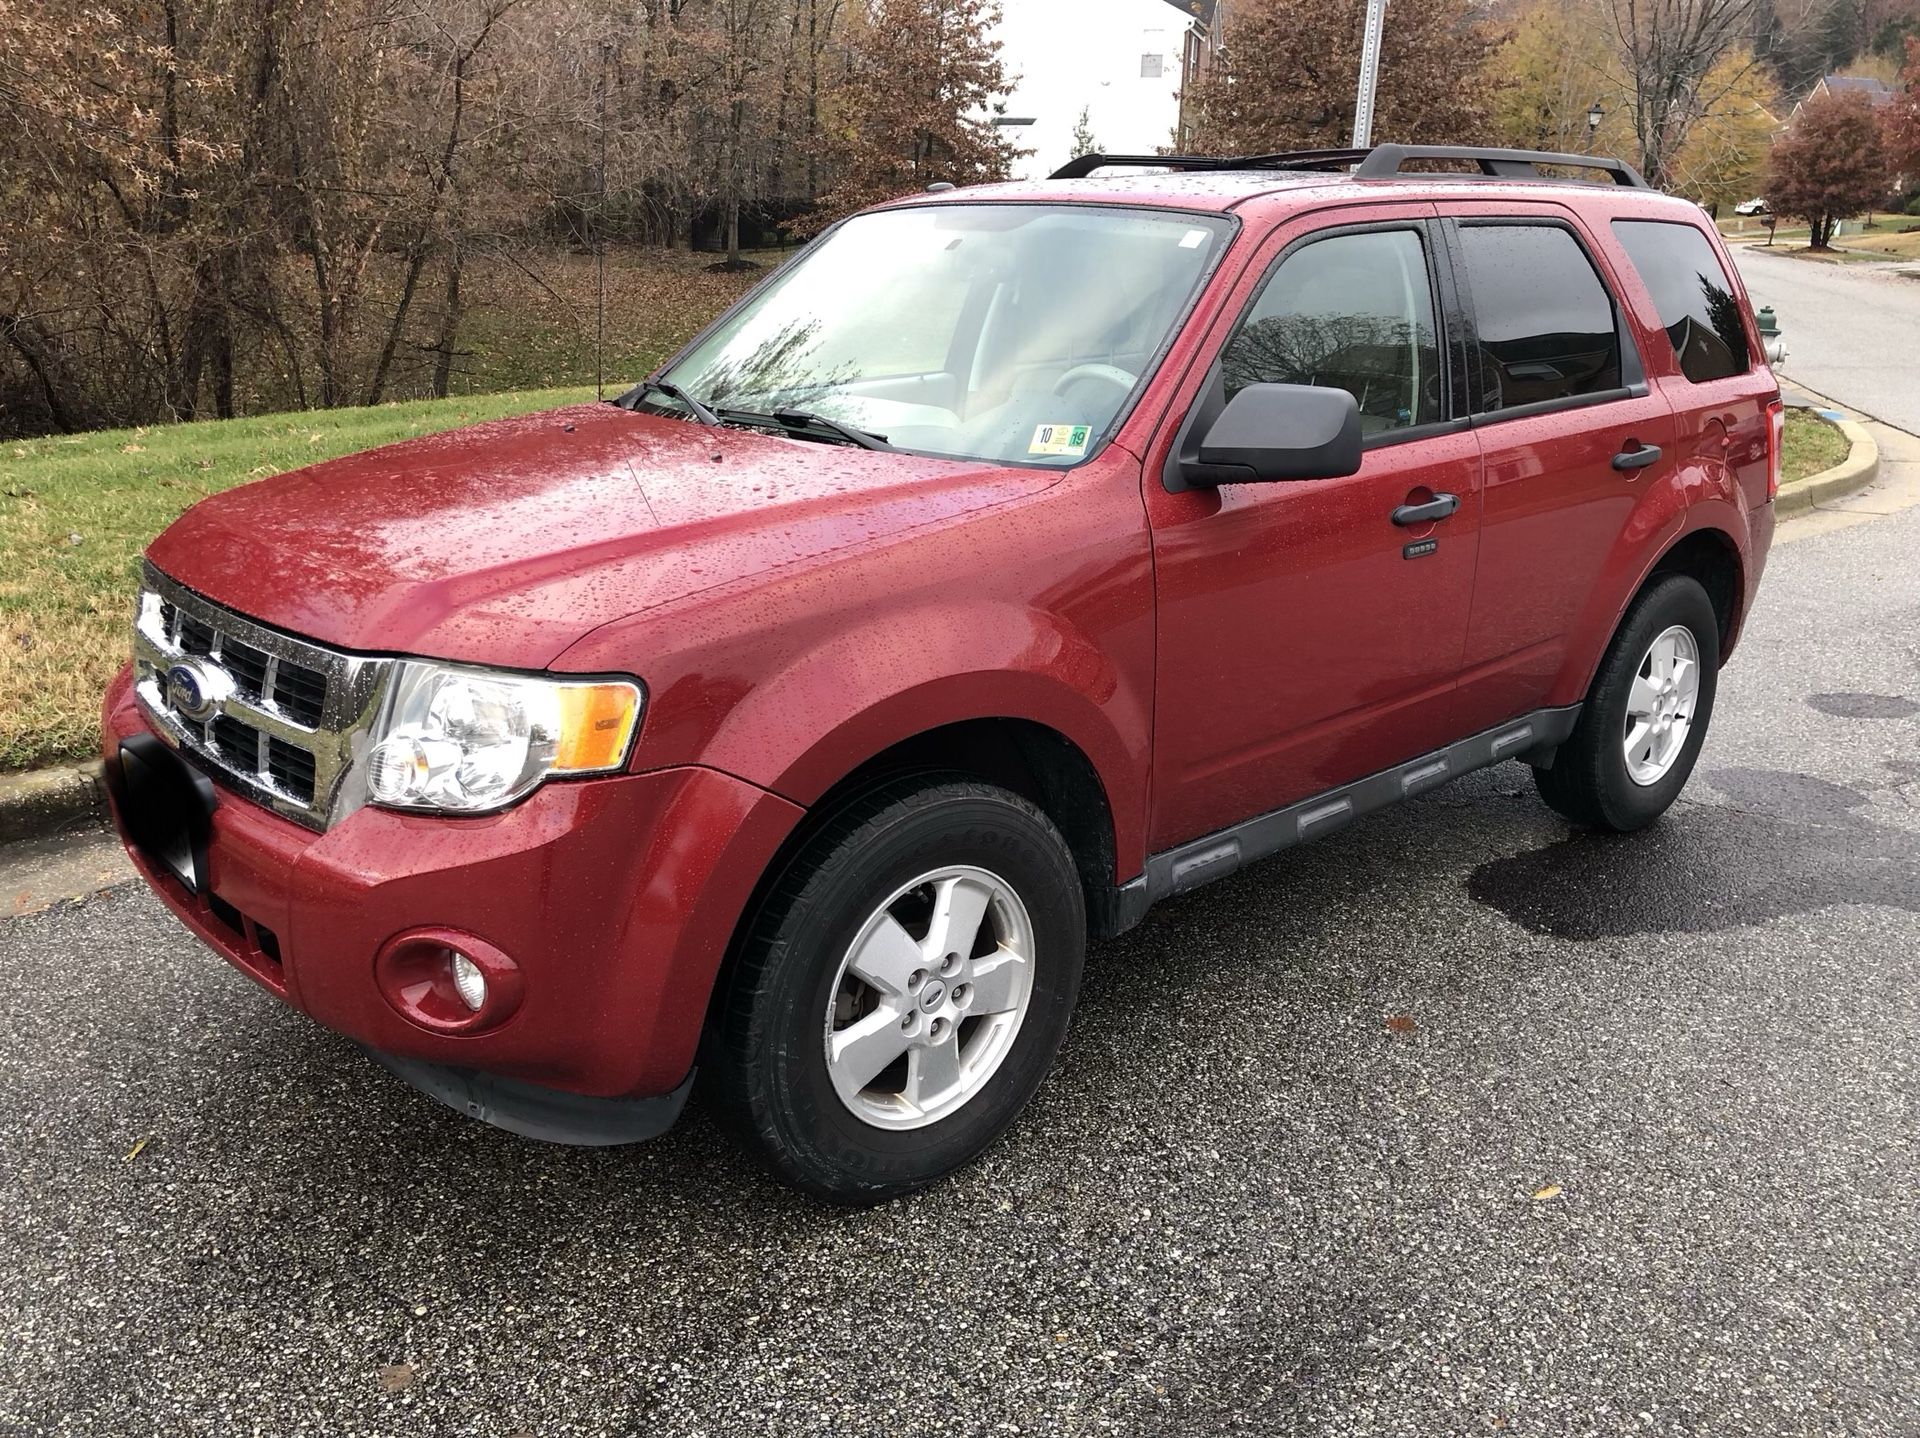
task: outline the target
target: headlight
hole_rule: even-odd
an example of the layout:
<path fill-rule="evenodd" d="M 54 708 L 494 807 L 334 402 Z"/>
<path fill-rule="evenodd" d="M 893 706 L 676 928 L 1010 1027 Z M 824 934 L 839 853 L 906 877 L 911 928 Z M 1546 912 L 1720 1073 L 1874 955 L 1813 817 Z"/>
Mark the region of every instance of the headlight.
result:
<path fill-rule="evenodd" d="M 636 682 L 556 680 L 414 661 L 399 661 L 365 768 L 368 798 L 385 807 L 452 813 L 482 813 L 500 809 L 525 795 L 549 777 L 618 771 L 624 764 L 641 716 L 643 696 Z"/>

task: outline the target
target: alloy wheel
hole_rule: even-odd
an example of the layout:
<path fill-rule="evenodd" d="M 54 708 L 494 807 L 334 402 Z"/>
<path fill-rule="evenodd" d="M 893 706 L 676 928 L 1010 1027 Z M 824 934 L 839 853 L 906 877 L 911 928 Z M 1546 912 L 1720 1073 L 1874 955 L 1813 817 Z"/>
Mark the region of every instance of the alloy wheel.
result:
<path fill-rule="evenodd" d="M 1011 1050 L 1033 992 L 1034 930 L 1025 905 L 1010 885 L 984 868 L 953 865 L 922 875 L 892 893 L 863 924 L 840 965 L 825 1018 L 825 1054 L 830 1081 L 844 1105 L 860 1119 L 883 1129 L 907 1130 L 929 1125 L 955 1113 L 986 1085 Z"/>
<path fill-rule="evenodd" d="M 1634 783 L 1645 788 L 1658 783 L 1669 773 L 1685 746 L 1692 727 L 1700 681 L 1698 646 L 1692 632 L 1684 625 L 1673 625 L 1658 634 L 1641 660 L 1629 691 L 1622 741 L 1628 774 Z"/>

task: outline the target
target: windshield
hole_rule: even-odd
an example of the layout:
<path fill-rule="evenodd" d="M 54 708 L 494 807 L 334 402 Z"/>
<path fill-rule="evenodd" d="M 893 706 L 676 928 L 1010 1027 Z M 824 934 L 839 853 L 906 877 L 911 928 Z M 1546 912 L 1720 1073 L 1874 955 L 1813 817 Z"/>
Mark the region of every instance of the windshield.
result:
<path fill-rule="evenodd" d="M 835 439 L 827 425 L 800 423 L 800 415 L 820 416 L 912 452 L 1004 462 L 1068 466 L 1088 457 L 1120 414 L 1185 313 L 1232 226 L 1226 218 L 1098 207 L 976 204 L 914 207 L 859 216 L 832 231 L 732 314 L 661 377 L 729 423 L 781 413 L 787 432 Z M 687 406 L 656 388 L 643 401 L 648 411 L 687 415 Z"/>

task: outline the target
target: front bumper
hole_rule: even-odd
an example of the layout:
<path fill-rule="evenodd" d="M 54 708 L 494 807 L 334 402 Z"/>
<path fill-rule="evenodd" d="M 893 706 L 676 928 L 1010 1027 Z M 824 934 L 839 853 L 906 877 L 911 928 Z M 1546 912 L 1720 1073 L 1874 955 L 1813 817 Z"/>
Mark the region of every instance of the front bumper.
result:
<path fill-rule="evenodd" d="M 416 1083 L 488 1094 L 457 1106 L 498 1121 L 500 1096 L 529 1084 L 591 1099 L 677 1097 L 691 1070 L 714 979 L 755 883 L 804 811 L 786 800 L 718 771 L 691 767 L 544 785 L 518 807 L 494 816 L 455 819 L 363 808 L 325 833 L 313 833 L 223 788 L 210 823 L 205 891 L 195 894 L 133 846 L 128 849 L 147 883 L 198 937 L 256 982 L 325 1025 L 362 1043 Z M 525 978 L 524 999 L 496 1028 L 461 1035 L 430 1031 L 401 1014 L 375 981 L 375 956 L 392 937 L 426 926 L 470 933 L 513 958 Z M 105 697 L 102 746 L 115 821 L 126 838 L 117 754 L 123 738 L 151 732 L 123 671 Z M 476 1074 L 514 1082 L 473 1089 Z"/>

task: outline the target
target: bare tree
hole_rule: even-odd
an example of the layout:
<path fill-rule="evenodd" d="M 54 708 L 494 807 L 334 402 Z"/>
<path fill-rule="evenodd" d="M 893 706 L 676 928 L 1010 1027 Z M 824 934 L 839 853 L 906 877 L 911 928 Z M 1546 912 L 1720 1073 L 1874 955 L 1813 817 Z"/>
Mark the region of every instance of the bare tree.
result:
<path fill-rule="evenodd" d="M 1749 51 L 1746 64 L 1722 65 L 1723 58 L 1740 51 L 1757 27 L 1759 0 L 1604 0 L 1605 12 L 1623 64 L 1641 170 L 1653 185 L 1665 186 L 1695 124 L 1744 82 L 1753 60 Z"/>

